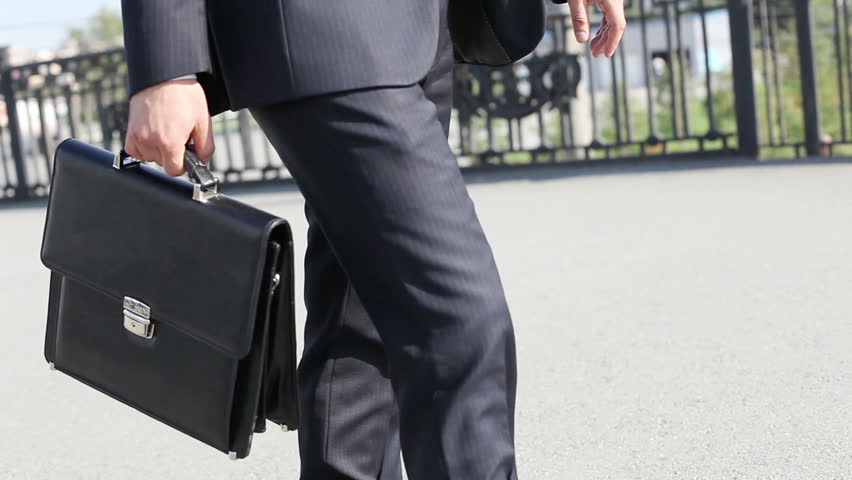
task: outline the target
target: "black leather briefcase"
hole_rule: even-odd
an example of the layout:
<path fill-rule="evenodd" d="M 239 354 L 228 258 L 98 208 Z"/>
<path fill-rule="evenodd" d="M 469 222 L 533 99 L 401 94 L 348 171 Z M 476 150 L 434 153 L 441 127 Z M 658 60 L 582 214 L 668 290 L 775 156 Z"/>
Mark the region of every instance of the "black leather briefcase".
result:
<path fill-rule="evenodd" d="M 297 410 L 292 237 L 288 222 L 218 193 L 218 181 L 190 151 L 185 158 L 191 182 L 172 177 L 136 161 L 69 138 L 57 148 L 41 256 L 51 273 L 45 356 L 50 366 L 237 459 L 248 456 L 253 432 L 264 432 L 267 419 L 287 430 L 297 429 Z"/>

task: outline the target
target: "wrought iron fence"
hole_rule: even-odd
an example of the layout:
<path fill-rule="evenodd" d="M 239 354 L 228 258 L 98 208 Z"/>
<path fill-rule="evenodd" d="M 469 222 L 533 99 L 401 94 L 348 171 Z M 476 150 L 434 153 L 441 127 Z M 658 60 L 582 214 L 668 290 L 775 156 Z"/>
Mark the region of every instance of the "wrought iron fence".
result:
<path fill-rule="evenodd" d="M 797 155 L 806 153 L 841 154 L 852 136 L 852 52 L 850 48 L 850 0 L 633 0 L 626 5 L 630 25 L 621 48 L 613 58 L 592 58 L 587 48 L 575 43 L 568 11 L 557 6 L 549 17 L 547 34 L 535 52 L 519 64 L 497 69 L 458 65 L 455 72 L 454 110 L 450 141 L 463 167 L 634 158 L 639 159 L 703 155 L 777 155 L 786 150 Z M 8 68 L 0 70 L 0 200 L 45 196 L 48 188 L 53 150 L 58 142 L 70 135 L 115 151 L 121 146 L 127 115 L 126 66 L 122 49 Z M 225 182 L 246 183 L 280 180 L 289 176 L 248 112 L 227 112 L 213 119 L 217 150 L 212 165 Z M 593 10 L 592 23 L 601 19 Z"/>
<path fill-rule="evenodd" d="M 4 198 L 17 197 L 36 197 L 46 195 L 52 166 L 52 153 L 59 142 L 66 137 L 77 137 L 113 150 L 119 141 L 117 126 L 126 112 L 126 67 L 123 51 L 118 50 L 9 68 L 0 74 L 5 115 L 0 115 L 0 162 L 2 166 L 0 181 Z"/>
<path fill-rule="evenodd" d="M 730 42 L 725 38 L 711 45 L 709 31 L 721 22 L 727 27 L 726 6 L 724 1 L 653 1 L 632 1 L 627 7 L 629 25 L 622 46 L 613 58 L 592 58 L 590 51 L 574 42 L 570 18 L 565 15 L 551 15 L 548 31 L 542 43 L 533 55 L 520 64 L 501 69 L 457 66 L 455 103 L 460 129 L 455 144 L 459 153 L 472 158 L 472 164 L 493 164 L 602 159 L 711 152 L 730 153 L 734 151 L 735 123 L 719 120 L 719 105 L 733 109 L 733 99 L 720 79 L 730 67 L 713 68 L 709 54 L 714 48 L 730 50 Z M 601 19 L 592 11 L 593 24 Z"/>
<path fill-rule="evenodd" d="M 755 53 L 760 62 L 755 62 L 755 82 L 758 94 L 757 109 L 761 149 L 768 155 L 806 154 L 852 155 L 852 24 L 852 0 L 755 0 Z"/>

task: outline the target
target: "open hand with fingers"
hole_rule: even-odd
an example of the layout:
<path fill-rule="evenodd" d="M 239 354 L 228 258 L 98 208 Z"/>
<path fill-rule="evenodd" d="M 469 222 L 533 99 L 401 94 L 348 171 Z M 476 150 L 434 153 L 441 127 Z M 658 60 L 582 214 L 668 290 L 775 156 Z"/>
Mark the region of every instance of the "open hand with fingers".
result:
<path fill-rule="evenodd" d="M 602 55 L 612 57 L 620 43 L 627 24 L 624 11 L 624 0 L 566 0 L 570 7 L 575 37 L 579 43 L 584 43 L 589 40 L 590 30 L 590 24 L 588 10 L 588 5 L 593 4 L 597 5 L 603 14 L 603 19 L 597 32 L 590 42 L 591 53 L 596 58 Z M 567 3 L 562 0 L 557 0 L 557 3 Z"/>
<path fill-rule="evenodd" d="M 209 161 L 214 149 L 212 122 L 207 105 L 205 93 L 198 81 L 193 79 L 183 79 L 164 82 L 139 91 L 131 97 L 128 130 L 125 143 L 125 151 L 137 159 L 156 163 L 162 166 L 169 175 L 177 176 L 184 173 L 184 152 L 188 141 L 192 140 L 197 155 L 205 162 Z"/>

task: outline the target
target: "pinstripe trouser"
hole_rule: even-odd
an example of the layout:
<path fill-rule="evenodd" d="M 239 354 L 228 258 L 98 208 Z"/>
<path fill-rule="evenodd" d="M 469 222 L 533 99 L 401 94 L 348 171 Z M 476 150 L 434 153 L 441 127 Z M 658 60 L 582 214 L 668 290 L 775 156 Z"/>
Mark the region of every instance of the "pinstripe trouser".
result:
<path fill-rule="evenodd" d="M 299 434 L 303 480 L 401 480 L 400 447 L 410 480 L 490 480 L 516 478 L 513 441 L 516 365 L 513 326 L 494 259 L 453 154 L 446 141 L 452 90 L 452 47 L 444 33 L 433 68 L 420 84 L 396 88 L 379 88 L 334 94 L 252 109 L 253 114 L 285 162 L 305 198 L 309 227 L 305 266 L 305 299 L 308 313 L 304 352 L 299 368 L 300 402 L 303 420 Z"/>

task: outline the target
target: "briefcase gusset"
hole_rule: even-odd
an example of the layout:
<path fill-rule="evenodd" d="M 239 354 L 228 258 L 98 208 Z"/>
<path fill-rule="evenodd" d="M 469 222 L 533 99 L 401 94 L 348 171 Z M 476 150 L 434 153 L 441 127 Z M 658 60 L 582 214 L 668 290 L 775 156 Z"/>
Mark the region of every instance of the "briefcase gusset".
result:
<path fill-rule="evenodd" d="M 292 234 L 287 221 L 137 162 L 130 162 L 107 151 L 70 138 L 57 147 L 41 256 L 43 262 L 52 272 L 44 355 L 51 366 L 237 459 L 248 455 L 254 431 L 264 431 L 266 418 L 291 431 L 297 427 Z"/>

